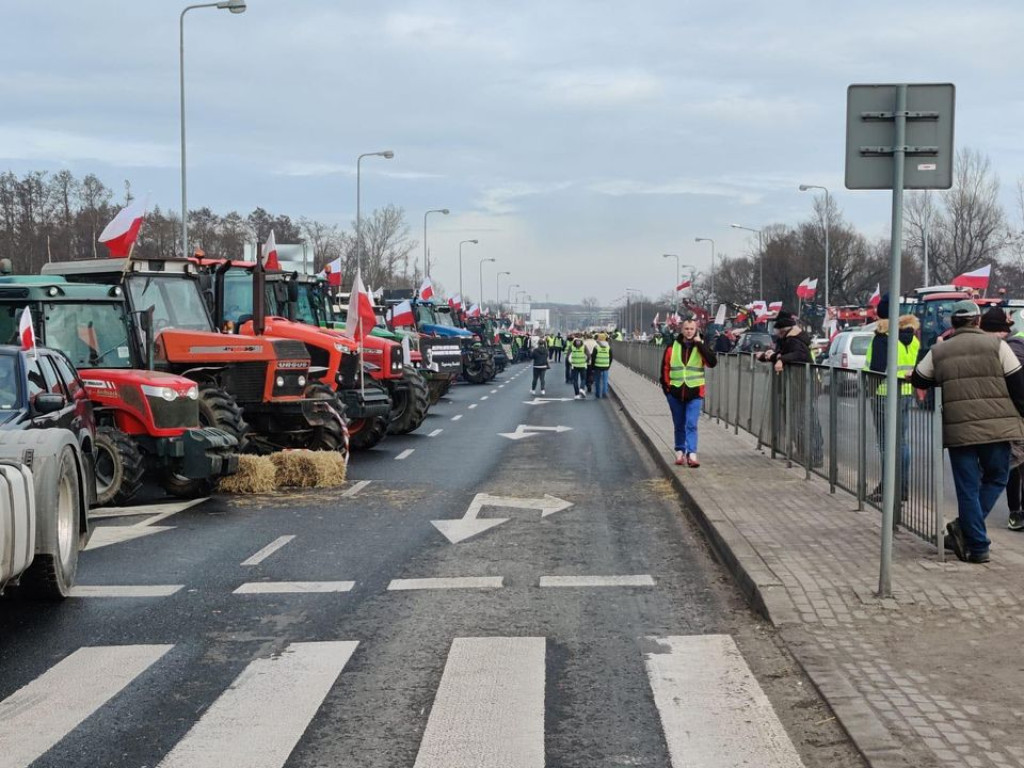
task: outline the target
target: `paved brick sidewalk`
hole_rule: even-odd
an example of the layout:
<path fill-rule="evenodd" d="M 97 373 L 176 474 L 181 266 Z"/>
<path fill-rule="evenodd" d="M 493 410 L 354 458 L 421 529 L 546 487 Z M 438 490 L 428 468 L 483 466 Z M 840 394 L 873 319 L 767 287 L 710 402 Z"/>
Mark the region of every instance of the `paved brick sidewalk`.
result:
<path fill-rule="evenodd" d="M 828 485 L 757 451 L 753 437 L 735 434 L 708 418 L 701 423 L 699 470 L 673 466 L 672 424 L 661 388 L 618 364 L 611 372 L 612 390 L 635 428 L 689 501 L 701 525 L 757 609 L 772 621 L 872 766 L 1024 766 L 1024 533 L 992 529 L 992 563 L 983 566 L 937 561 L 933 547 L 904 532 L 895 534 L 892 600 L 877 600 L 881 516 L 874 510 L 856 511 L 856 499 L 844 493 L 829 494 Z"/>

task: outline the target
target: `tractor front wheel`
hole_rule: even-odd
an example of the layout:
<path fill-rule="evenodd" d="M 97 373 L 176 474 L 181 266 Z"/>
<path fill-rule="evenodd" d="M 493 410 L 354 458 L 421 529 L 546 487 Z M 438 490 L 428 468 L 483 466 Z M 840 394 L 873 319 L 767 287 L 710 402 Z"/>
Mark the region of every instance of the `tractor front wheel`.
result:
<path fill-rule="evenodd" d="M 388 417 L 374 417 L 355 420 L 349 424 L 350 446 L 352 450 L 368 450 L 374 447 L 386 436 L 388 429 Z"/>
<path fill-rule="evenodd" d="M 426 417 L 430 404 L 430 394 L 426 382 L 421 374 L 414 368 L 407 365 L 404 369 L 402 382 L 392 390 L 392 407 L 388 429 L 388 434 L 406 434 L 417 430 Z"/>
<path fill-rule="evenodd" d="M 240 451 L 244 450 L 247 440 L 247 435 L 249 428 L 243 417 L 242 409 L 231 395 L 224 390 L 212 385 L 200 386 L 198 405 L 200 426 L 217 428 L 236 438 Z"/>
<path fill-rule="evenodd" d="M 95 454 L 96 502 L 98 506 L 113 504 L 122 505 L 127 504 L 141 487 L 144 471 L 144 458 L 136 442 L 128 435 L 115 427 L 109 426 L 98 427 L 94 446 Z"/>

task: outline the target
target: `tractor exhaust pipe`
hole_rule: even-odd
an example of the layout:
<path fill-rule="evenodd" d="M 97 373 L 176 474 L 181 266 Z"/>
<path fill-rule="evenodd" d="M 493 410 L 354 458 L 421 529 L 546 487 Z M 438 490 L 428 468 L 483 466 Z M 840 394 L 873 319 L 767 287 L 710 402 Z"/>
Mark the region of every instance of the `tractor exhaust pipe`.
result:
<path fill-rule="evenodd" d="M 252 313 L 253 333 L 257 336 L 263 335 L 265 330 L 266 304 L 266 276 L 262 256 L 257 252 L 253 273 L 252 288 L 253 292 Z"/>

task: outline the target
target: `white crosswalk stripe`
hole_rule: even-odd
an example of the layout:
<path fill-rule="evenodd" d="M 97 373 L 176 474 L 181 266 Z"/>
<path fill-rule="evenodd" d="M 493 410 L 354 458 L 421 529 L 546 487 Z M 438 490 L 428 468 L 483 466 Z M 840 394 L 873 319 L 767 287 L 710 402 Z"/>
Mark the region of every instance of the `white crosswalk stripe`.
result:
<path fill-rule="evenodd" d="M 253 661 L 160 764 L 159 768 L 278 768 L 283 766 L 357 646 L 357 641 L 292 643 L 280 656 Z"/>
<path fill-rule="evenodd" d="M 172 645 L 123 645 L 80 648 L 0 703 L 0 768 L 21 768 L 29 765 L 63 738 L 171 649 Z"/>

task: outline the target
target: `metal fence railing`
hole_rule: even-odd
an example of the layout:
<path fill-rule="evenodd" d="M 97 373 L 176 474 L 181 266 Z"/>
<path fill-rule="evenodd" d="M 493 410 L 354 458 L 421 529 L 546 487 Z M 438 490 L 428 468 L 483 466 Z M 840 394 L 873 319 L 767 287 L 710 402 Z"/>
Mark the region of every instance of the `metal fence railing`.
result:
<path fill-rule="evenodd" d="M 768 448 L 773 457 L 804 468 L 806 477 L 816 474 L 828 481 L 832 493 L 838 488 L 855 495 L 860 510 L 866 505 L 881 510 L 882 448 L 885 395 L 884 376 L 870 372 L 813 365 L 786 365 L 781 374 L 775 374 L 772 366 L 757 361 L 753 355 L 720 354 L 717 367 L 706 371 L 707 391 L 703 406 L 706 417 L 738 433 L 741 429 L 757 437 L 758 448 Z M 909 385 L 902 385 L 899 397 L 897 488 L 894 523 L 936 545 L 940 560 L 943 556 L 943 464 L 941 412 L 941 391 L 936 389 L 926 398 L 919 398 Z M 614 360 L 658 383 L 664 347 L 640 343 L 616 342 L 613 346 Z"/>

